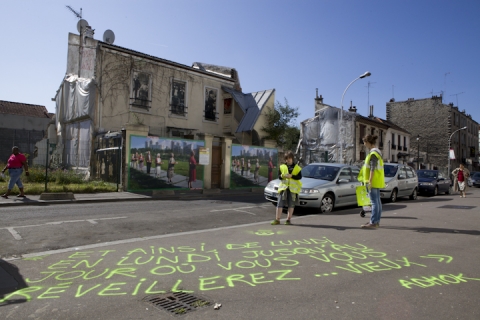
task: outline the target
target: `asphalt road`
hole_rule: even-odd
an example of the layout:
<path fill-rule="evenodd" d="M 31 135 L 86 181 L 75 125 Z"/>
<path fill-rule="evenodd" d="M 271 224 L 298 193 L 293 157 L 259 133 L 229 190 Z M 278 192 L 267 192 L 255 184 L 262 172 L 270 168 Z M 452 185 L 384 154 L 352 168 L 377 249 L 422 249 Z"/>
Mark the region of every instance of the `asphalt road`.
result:
<path fill-rule="evenodd" d="M 23 243 L 32 250 L 21 259 L 8 261 L 17 276 L 14 280 L 3 277 L 25 289 L 0 294 L 0 319 L 172 319 L 172 312 L 185 312 L 177 318 L 195 319 L 480 319 L 480 277 L 478 240 L 480 235 L 480 189 L 469 189 L 466 199 L 453 194 L 385 204 L 380 229 L 366 230 L 359 228 L 368 218 L 360 218 L 358 208 L 349 208 L 322 215 L 301 214 L 294 217 L 292 226 L 269 225 L 275 209 L 270 204 L 245 198 L 239 199 L 180 201 L 150 201 L 132 204 L 117 203 L 113 206 L 62 206 L 48 207 L 44 214 L 22 213 L 13 220 L 2 210 L 1 219 L 7 218 L 7 224 L 34 223 L 41 224 L 30 231 L 20 230 L 18 243 Z M 145 299 L 176 300 L 172 295 L 179 292 L 207 302 L 194 311 L 178 307 L 171 309 L 149 303 Z M 57 223 L 64 219 L 89 220 L 127 216 L 127 218 L 81 222 Z M 12 232 L 1 230 L 2 253 L 4 240 L 14 244 Z M 63 250 L 40 251 L 46 242 L 62 246 Z M 62 233 L 61 239 L 53 241 L 48 239 Z M 219 310 L 212 308 L 215 303 L 223 304 Z M 30 233 L 38 233 L 26 241 Z M 56 224 L 42 226 L 50 221 Z"/>

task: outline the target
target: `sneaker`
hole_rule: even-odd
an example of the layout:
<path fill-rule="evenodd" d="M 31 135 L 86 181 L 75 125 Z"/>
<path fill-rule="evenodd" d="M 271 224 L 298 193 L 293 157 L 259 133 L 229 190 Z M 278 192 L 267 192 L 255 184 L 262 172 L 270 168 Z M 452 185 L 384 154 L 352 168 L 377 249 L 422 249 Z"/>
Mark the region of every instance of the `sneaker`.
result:
<path fill-rule="evenodd" d="M 379 224 L 376 224 L 368 223 L 360 226 L 362 227 L 360 228 L 378 228 L 379 226 Z"/>
<path fill-rule="evenodd" d="M 271 225 L 276 225 L 280 224 L 280 221 L 278 220 L 273 220 L 271 223 Z"/>
<path fill-rule="evenodd" d="M 285 223 L 285 225 L 291 225 L 292 224 L 290 220 L 286 220 Z"/>

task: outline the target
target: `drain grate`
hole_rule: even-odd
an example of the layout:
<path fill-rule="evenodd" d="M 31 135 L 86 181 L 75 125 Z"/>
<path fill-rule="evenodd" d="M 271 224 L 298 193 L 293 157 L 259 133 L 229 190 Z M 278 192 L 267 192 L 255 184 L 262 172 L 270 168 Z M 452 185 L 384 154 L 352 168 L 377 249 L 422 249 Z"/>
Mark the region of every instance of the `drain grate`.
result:
<path fill-rule="evenodd" d="M 454 205 L 443 205 L 445 206 L 441 206 L 437 208 L 452 209 L 472 209 L 477 207 L 475 206 L 470 206 Z"/>
<path fill-rule="evenodd" d="M 150 295 L 141 300 L 153 305 L 156 309 L 164 310 L 175 316 L 180 316 L 204 307 L 208 306 L 212 303 L 206 300 L 184 292 L 175 292 L 171 293 Z"/>

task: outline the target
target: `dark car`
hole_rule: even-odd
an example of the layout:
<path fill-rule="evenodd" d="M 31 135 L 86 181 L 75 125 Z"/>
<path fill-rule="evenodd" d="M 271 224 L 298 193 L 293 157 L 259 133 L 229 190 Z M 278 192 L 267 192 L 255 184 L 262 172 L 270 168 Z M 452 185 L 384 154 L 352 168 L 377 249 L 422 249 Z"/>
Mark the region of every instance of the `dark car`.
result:
<path fill-rule="evenodd" d="M 469 186 L 472 187 L 480 187 L 480 172 L 471 172 L 469 179 Z"/>
<path fill-rule="evenodd" d="M 452 193 L 452 181 L 447 177 L 443 175 L 440 171 L 436 170 L 417 170 L 418 182 L 418 190 L 420 194 L 428 194 L 434 196 L 438 195 L 439 193 L 443 193 L 448 194 Z"/>

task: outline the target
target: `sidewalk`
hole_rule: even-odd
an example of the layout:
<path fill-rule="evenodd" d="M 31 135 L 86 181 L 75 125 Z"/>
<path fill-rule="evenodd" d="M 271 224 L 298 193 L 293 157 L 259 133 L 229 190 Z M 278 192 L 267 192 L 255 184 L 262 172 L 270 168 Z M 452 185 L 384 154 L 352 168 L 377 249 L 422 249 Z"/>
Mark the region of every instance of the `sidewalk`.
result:
<path fill-rule="evenodd" d="M 8 199 L 0 198 L 0 208 L 14 206 L 39 205 L 50 205 L 57 204 L 80 203 L 104 202 L 119 201 L 135 201 L 158 200 L 197 199 L 237 195 L 242 195 L 256 193 L 263 193 L 263 188 L 245 188 L 243 189 L 193 189 L 169 190 L 147 191 L 143 193 L 123 192 L 117 192 L 73 194 L 74 199 L 68 199 L 67 195 L 61 193 L 53 194 L 35 195 L 29 195 L 25 198 L 19 198 L 12 194 Z M 45 195 L 52 195 L 51 200 L 45 200 Z"/>

